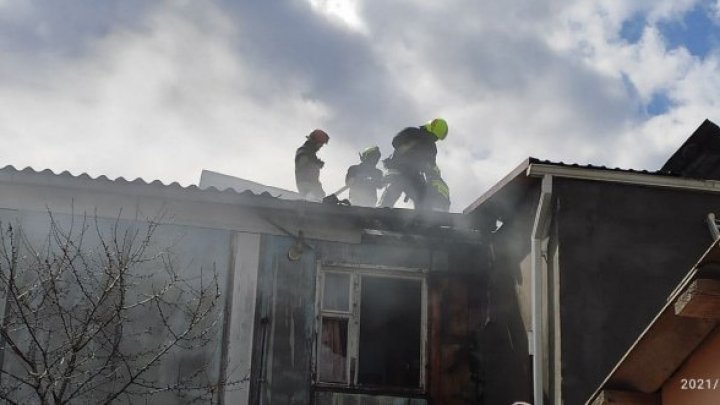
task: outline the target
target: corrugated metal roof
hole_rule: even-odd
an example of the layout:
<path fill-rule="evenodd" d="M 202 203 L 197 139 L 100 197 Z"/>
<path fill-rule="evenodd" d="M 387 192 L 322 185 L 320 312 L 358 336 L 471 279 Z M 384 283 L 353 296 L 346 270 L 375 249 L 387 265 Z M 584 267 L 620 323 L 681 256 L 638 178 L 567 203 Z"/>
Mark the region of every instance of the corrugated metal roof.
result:
<path fill-rule="evenodd" d="M 269 193 L 270 195 L 289 200 L 300 200 L 304 198 L 297 192 L 272 186 L 268 186 L 260 183 L 237 177 L 225 174 L 203 169 L 201 173 L 200 180 L 197 186 L 203 189 L 213 187 L 220 190 L 224 190 L 230 188 L 241 192 L 246 190 L 257 194 Z"/>
<path fill-rule="evenodd" d="M 502 195 L 513 194 L 518 187 L 524 188 L 517 182 L 527 178 L 527 170 L 535 165 L 537 167 L 550 166 L 565 169 L 591 170 L 600 173 L 607 173 L 621 175 L 625 174 L 632 175 L 659 176 L 676 179 L 685 180 L 690 178 L 658 170 L 654 171 L 602 166 L 601 165 L 570 163 L 539 159 L 533 157 L 529 157 L 518 165 L 517 167 L 462 211 L 466 214 L 476 211 L 482 205 L 498 198 L 503 199 Z M 631 182 L 637 182 L 637 184 L 643 184 L 640 178 L 636 178 Z M 503 204 L 507 204 L 506 200 Z"/>
<path fill-rule="evenodd" d="M 195 185 L 183 186 L 176 182 L 166 184 L 158 180 L 149 182 L 139 177 L 131 181 L 121 177 L 111 179 L 104 175 L 93 177 L 85 173 L 74 175 L 67 170 L 58 174 L 49 169 L 38 171 L 29 167 L 20 170 L 11 165 L 0 168 L 0 182 L 27 184 L 42 186 L 92 190 L 105 193 L 134 194 L 207 203 L 237 204 L 254 208 L 292 211 L 303 215 L 311 213 L 322 215 L 353 217 L 367 226 L 381 225 L 375 221 L 391 224 L 390 228 L 405 228 L 410 224 L 414 226 L 430 226 L 450 225 L 454 227 L 464 228 L 468 226 L 461 214 L 438 212 L 419 212 L 415 210 L 399 208 L 375 208 L 356 206 L 345 206 L 301 200 L 286 200 L 265 192 L 258 194 L 248 190 L 239 192 L 231 188 L 220 190 L 214 187 L 200 188 Z"/>
<path fill-rule="evenodd" d="M 17 169 L 12 165 L 8 165 L 0 169 L 0 174 L 6 174 L 11 175 L 18 173 L 29 175 L 53 176 L 59 179 L 64 179 L 74 181 L 79 180 L 110 184 L 147 186 L 161 188 L 168 190 L 217 193 L 228 194 L 250 197 L 269 198 L 275 199 L 276 197 L 267 192 L 256 194 L 249 190 L 237 191 L 232 188 L 219 189 L 213 186 L 201 189 L 196 185 L 183 186 L 177 182 L 166 184 L 159 180 L 147 181 L 139 177 L 133 180 L 128 180 L 123 177 L 119 177 L 112 179 L 104 175 L 93 177 L 86 173 L 75 175 L 66 170 L 60 173 L 56 173 L 50 169 L 46 169 L 39 171 L 31 167 L 26 167 L 22 169 Z"/>
<path fill-rule="evenodd" d="M 661 171 L 659 170 L 655 171 L 631 169 L 613 167 L 601 166 L 589 164 L 583 164 L 559 162 L 539 159 L 530 156 L 529 161 L 530 164 L 543 164 L 564 167 L 588 169 L 600 170 L 617 172 L 641 174 L 654 175 L 659 175 L 673 177 L 680 177 L 680 176 Z"/>

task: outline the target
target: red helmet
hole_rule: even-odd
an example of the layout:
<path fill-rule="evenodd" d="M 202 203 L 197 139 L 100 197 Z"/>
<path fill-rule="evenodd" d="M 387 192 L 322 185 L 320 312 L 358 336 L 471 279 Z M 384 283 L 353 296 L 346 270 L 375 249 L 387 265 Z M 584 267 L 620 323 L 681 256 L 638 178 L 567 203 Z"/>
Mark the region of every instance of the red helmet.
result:
<path fill-rule="evenodd" d="M 327 144 L 329 141 L 329 135 L 324 131 L 319 129 L 315 129 L 309 134 L 308 139 L 312 141 L 313 143 L 322 144 Z"/>

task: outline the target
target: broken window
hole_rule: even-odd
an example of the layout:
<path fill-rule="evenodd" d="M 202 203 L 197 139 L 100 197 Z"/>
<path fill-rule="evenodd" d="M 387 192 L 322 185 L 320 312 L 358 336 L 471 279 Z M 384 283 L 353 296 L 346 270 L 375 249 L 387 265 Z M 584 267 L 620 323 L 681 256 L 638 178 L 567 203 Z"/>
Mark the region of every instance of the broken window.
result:
<path fill-rule="evenodd" d="M 409 277 L 399 272 L 382 272 L 356 269 L 340 271 L 320 271 L 318 299 L 320 304 L 317 361 L 317 381 L 323 383 L 339 383 L 346 386 L 399 388 L 403 389 L 422 388 L 424 342 L 422 325 L 425 318 L 423 299 L 424 280 L 421 276 Z"/>
<path fill-rule="evenodd" d="M 397 279 L 382 277 L 370 277 L 364 276 L 362 280 L 361 303 L 361 318 L 359 336 L 359 363 L 358 384 L 400 387 L 418 387 L 420 373 L 421 282 L 417 280 Z"/>
<path fill-rule="evenodd" d="M 322 332 L 319 356 L 319 377 L 321 381 L 332 382 L 346 382 L 347 356 L 347 337 L 348 319 L 343 319 L 323 318 L 322 323 Z"/>
<path fill-rule="evenodd" d="M 350 316 L 350 285 L 351 275 L 347 273 L 325 273 L 323 280 L 323 295 L 321 308 L 323 312 L 321 319 L 321 332 L 318 356 L 318 373 L 321 381 L 343 383 L 347 382 L 347 367 L 348 331 Z"/>

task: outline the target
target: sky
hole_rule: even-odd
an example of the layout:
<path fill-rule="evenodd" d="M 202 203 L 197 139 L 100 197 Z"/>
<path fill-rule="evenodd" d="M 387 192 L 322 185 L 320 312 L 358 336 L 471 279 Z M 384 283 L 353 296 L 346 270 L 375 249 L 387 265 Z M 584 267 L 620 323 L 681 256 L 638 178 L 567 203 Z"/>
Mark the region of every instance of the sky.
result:
<path fill-rule="evenodd" d="M 449 137 L 438 144 L 438 163 L 451 191 L 453 212 L 462 210 L 529 156 L 556 161 L 656 171 L 706 118 L 720 124 L 720 0 L 507 0 L 381 1 L 359 0 L 194 1 L 88 0 L 0 0 L 0 164 L 90 175 L 197 184 L 202 168 L 294 190 L 293 155 L 308 133 L 317 127 L 328 131 L 332 140 L 318 155 L 327 163 L 320 177 L 328 193 L 342 187 L 347 167 L 358 162 L 358 151 L 377 144 L 385 156 L 391 152 L 391 138 L 404 127 L 420 125 L 438 116 L 449 121 Z"/>

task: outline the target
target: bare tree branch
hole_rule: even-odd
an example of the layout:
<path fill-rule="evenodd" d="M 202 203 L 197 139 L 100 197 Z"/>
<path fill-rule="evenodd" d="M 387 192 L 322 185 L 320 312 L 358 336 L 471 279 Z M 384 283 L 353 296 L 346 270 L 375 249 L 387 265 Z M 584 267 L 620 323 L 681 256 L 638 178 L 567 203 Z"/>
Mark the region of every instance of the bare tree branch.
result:
<path fill-rule="evenodd" d="M 172 392 L 185 402 L 205 401 L 217 395 L 219 387 L 234 384 L 223 381 L 213 381 L 209 358 L 189 373 L 185 370 L 175 383 L 160 383 L 155 375 L 169 354 L 196 353 L 218 336 L 220 287 L 216 270 L 208 275 L 201 266 L 195 276 L 187 278 L 179 275 L 168 250 L 159 248 L 154 240 L 161 218 L 138 221 L 123 221 L 120 214 L 112 221 L 73 215 L 61 220 L 48 210 L 49 227 L 41 244 L 17 227 L 0 225 L 0 299 L 5 299 L 5 312 L 0 325 L 0 386 L 0 399 L 12 404 L 25 402 L 31 394 L 43 404 L 65 404 L 76 401 L 108 403 Z"/>

